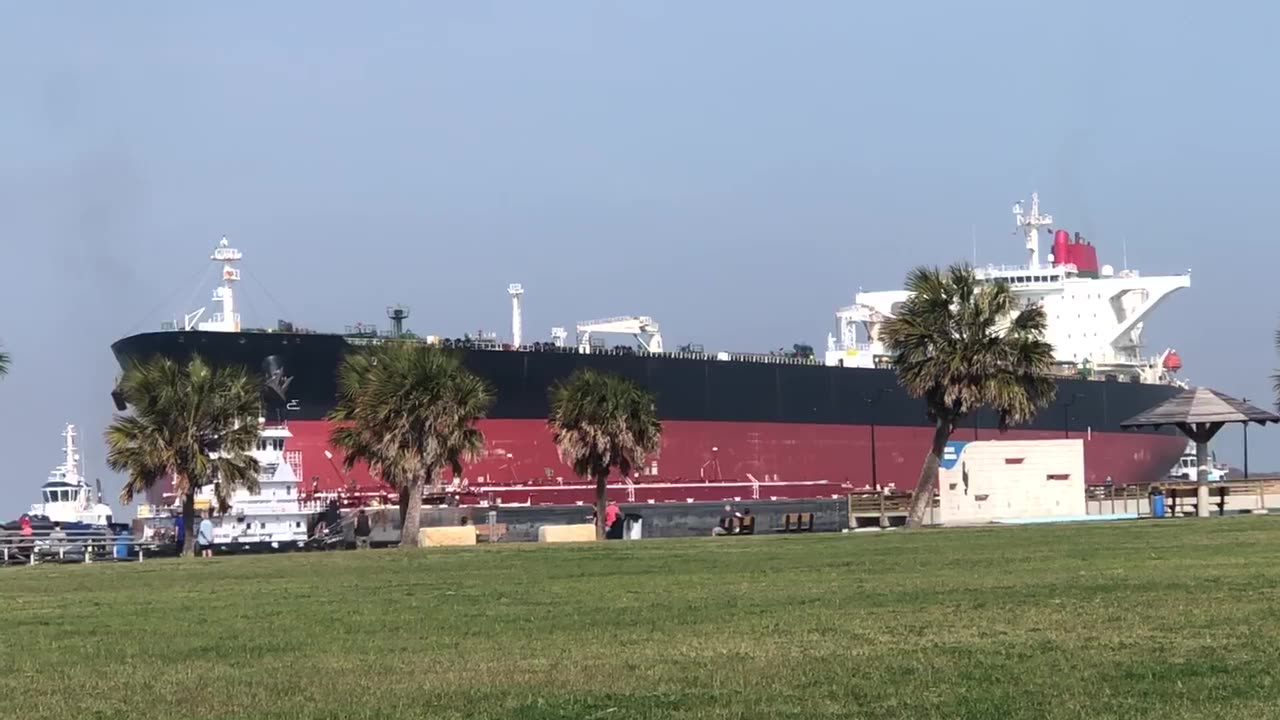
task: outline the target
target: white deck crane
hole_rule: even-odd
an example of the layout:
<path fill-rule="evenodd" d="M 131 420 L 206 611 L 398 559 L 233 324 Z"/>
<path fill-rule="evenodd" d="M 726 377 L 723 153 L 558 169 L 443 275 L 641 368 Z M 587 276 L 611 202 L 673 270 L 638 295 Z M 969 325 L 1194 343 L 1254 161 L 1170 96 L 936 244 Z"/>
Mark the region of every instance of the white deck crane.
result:
<path fill-rule="evenodd" d="M 590 338 L 593 333 L 608 333 L 629 334 L 634 336 L 644 350 L 655 353 L 664 352 L 658 323 L 648 316 L 621 316 L 580 322 L 576 325 L 579 352 L 588 352 L 590 348 Z"/>

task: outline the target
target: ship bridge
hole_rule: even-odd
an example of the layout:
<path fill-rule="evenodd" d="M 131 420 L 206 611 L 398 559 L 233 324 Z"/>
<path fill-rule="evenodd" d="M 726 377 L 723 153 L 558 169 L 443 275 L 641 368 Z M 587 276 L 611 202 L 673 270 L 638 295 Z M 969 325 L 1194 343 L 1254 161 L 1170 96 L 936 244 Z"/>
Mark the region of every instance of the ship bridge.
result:
<path fill-rule="evenodd" d="M 973 271 L 981 282 L 1006 284 L 1023 303 L 1043 306 L 1048 322 L 1045 339 L 1053 345 L 1055 360 L 1065 370 L 1083 368 L 1154 382 L 1167 380 L 1162 355 L 1148 359 L 1142 356 L 1144 320 L 1171 294 L 1190 285 L 1190 271 L 1175 275 L 1145 276 L 1127 268 L 1118 272 L 1108 264 L 1097 268 L 1093 246 L 1078 235 L 1073 242 L 1062 229 L 1055 234 L 1055 253 L 1047 256 L 1048 263 L 1039 263 L 1037 232 L 1053 219 L 1039 212 L 1038 197 L 1033 194 L 1032 213 L 1023 215 L 1020 204 L 1014 207 L 1021 227 L 1028 236 L 1027 247 L 1030 262 L 1024 265 L 978 267 Z M 895 315 L 910 294 L 904 290 L 857 292 L 853 304 L 837 310 L 837 333 L 828 337 L 827 364 L 872 368 L 889 357 L 879 336 L 883 322 Z"/>

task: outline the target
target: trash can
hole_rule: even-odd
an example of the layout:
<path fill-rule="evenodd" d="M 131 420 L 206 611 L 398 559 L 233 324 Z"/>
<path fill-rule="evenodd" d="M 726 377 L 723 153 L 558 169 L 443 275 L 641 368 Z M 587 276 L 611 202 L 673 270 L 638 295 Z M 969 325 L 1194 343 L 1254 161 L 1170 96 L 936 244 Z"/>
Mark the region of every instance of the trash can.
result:
<path fill-rule="evenodd" d="M 116 535 L 116 541 L 113 550 L 113 557 L 118 560 L 124 560 L 129 558 L 129 544 L 130 534 L 126 531 L 119 531 Z"/>
<path fill-rule="evenodd" d="M 1165 495 L 1162 489 L 1154 489 L 1151 494 L 1151 509 L 1152 517 L 1157 518 L 1163 518 L 1165 515 Z"/>
<path fill-rule="evenodd" d="M 624 538 L 631 540 L 636 540 L 641 539 L 642 533 L 642 516 L 638 514 L 629 513 L 624 516 Z"/>

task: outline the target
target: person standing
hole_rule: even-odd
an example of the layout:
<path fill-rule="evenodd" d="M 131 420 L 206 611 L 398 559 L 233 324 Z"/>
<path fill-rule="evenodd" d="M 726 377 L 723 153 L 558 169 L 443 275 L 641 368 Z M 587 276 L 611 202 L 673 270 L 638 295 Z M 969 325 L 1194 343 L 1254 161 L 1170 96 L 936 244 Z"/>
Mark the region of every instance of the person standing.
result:
<path fill-rule="evenodd" d="M 621 510 L 615 501 L 610 500 L 606 505 L 605 514 L 605 523 L 606 531 L 610 530 L 617 521 L 618 521 L 621 514 Z"/>
<path fill-rule="evenodd" d="M 212 548 L 214 540 L 214 532 L 212 520 L 212 512 L 211 509 L 201 521 L 198 528 L 197 537 L 197 542 L 201 557 L 212 558 Z"/>
<path fill-rule="evenodd" d="M 357 549 L 368 549 L 370 545 L 371 525 L 367 513 L 363 507 L 358 510 L 354 532 Z"/>

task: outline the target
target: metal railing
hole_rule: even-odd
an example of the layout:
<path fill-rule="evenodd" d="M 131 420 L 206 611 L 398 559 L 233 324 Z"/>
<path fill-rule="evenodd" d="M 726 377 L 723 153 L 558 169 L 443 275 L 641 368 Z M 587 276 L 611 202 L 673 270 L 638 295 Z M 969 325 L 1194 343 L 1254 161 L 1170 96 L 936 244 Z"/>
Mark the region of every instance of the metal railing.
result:
<path fill-rule="evenodd" d="M 128 560 L 142 561 L 147 553 L 154 554 L 159 546 L 156 542 L 140 540 L 131 534 L 116 534 L 95 530 L 36 530 L 27 536 L 16 530 L 0 530 L 0 565 L 33 565 L 46 562 L 69 562 L 86 563 Z"/>

